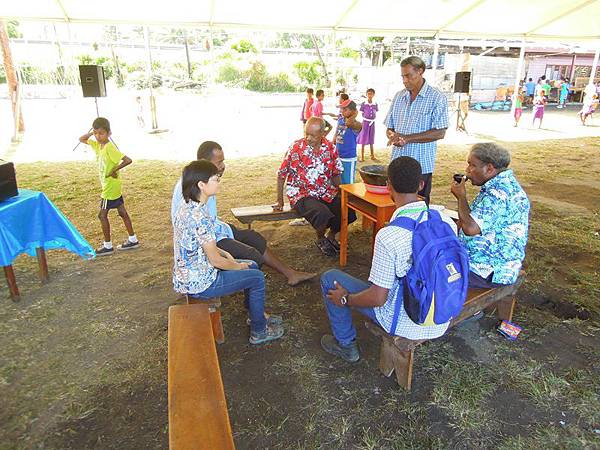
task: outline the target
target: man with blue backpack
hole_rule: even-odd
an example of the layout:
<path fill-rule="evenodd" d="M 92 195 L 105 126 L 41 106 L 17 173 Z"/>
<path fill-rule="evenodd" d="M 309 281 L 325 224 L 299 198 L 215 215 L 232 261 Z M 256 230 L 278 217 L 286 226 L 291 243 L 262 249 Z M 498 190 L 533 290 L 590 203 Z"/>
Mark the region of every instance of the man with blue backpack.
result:
<path fill-rule="evenodd" d="M 468 258 L 465 250 L 456 237 L 456 227 L 451 219 L 440 215 L 438 211 L 430 210 L 417 194 L 423 187 L 420 162 L 410 157 L 402 156 L 393 160 L 388 167 L 388 184 L 391 196 L 397 208 L 392 217 L 389 225 L 380 230 L 376 237 L 369 282 L 358 279 L 338 270 L 329 270 L 321 276 L 321 287 L 332 333 L 322 336 L 321 345 L 325 351 L 349 362 L 357 362 L 360 356 L 356 340 L 356 330 L 352 322 L 352 309 L 364 314 L 390 334 L 415 340 L 437 338 L 445 333 L 452 318 L 460 313 L 467 293 L 468 269 Z"/>

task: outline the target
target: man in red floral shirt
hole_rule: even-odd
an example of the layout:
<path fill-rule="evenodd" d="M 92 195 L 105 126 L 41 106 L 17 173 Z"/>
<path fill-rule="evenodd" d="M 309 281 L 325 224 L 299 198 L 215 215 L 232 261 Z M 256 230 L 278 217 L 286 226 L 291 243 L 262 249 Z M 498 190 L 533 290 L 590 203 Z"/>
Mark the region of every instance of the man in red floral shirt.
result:
<path fill-rule="evenodd" d="M 272 207 L 277 210 L 282 210 L 284 203 L 284 187 L 287 181 L 286 193 L 289 199 L 291 207 L 308 220 L 316 231 L 317 237 L 316 244 L 322 252 L 328 256 L 336 256 L 339 250 L 339 245 L 335 237 L 340 230 L 341 220 L 341 206 L 340 197 L 338 193 L 342 168 L 335 146 L 325 138 L 326 132 L 325 121 L 319 118 L 311 117 L 305 125 L 305 137 L 294 142 L 289 148 L 278 172 L 277 195 L 277 204 Z M 354 211 L 350 210 L 348 216 L 348 223 L 353 223 L 357 219 Z"/>

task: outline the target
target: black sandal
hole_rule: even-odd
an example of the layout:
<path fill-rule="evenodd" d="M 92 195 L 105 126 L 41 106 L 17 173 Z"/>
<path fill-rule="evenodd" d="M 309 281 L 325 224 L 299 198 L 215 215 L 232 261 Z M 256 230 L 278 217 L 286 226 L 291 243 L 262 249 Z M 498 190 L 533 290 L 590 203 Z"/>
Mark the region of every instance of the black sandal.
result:
<path fill-rule="evenodd" d="M 337 252 L 339 252 L 340 248 L 340 244 L 339 243 L 335 238 L 331 238 L 327 237 L 327 238 L 336 251 Z"/>
<path fill-rule="evenodd" d="M 333 257 L 337 256 L 337 253 L 334 246 L 333 245 L 330 240 L 324 237 L 316 241 L 315 242 L 316 246 L 320 249 L 323 254 L 329 257 Z"/>

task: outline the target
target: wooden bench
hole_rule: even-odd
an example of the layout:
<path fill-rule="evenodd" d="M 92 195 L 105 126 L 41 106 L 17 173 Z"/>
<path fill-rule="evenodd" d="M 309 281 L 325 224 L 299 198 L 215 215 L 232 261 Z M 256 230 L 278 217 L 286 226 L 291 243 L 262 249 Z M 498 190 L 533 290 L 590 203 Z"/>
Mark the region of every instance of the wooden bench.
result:
<path fill-rule="evenodd" d="M 251 229 L 252 223 L 254 221 L 274 221 L 294 219 L 300 217 L 295 210 L 291 209 L 290 204 L 285 204 L 282 211 L 274 211 L 271 205 L 262 205 L 246 207 L 232 208 L 231 211 L 234 217 L 240 222 L 248 225 L 248 229 Z"/>
<path fill-rule="evenodd" d="M 397 336 L 393 336 L 371 321 L 366 321 L 365 325 L 367 329 L 377 336 L 382 338 L 380 354 L 379 368 L 382 374 L 389 378 L 395 370 L 397 383 L 406 389 L 410 391 L 412 380 L 412 370 L 415 349 L 428 340 L 412 340 Z M 524 275 L 522 273 L 515 284 L 493 289 L 469 289 L 467 299 L 459 316 L 453 319 L 450 325 L 452 327 L 480 311 L 485 310 L 491 312 L 496 308 L 496 314 L 499 320 L 511 320 L 516 302 L 516 292 L 523 280 Z"/>
<path fill-rule="evenodd" d="M 208 304 L 171 305 L 168 315 L 168 401 L 169 423 L 169 450 L 234 449 L 234 445 L 215 342 L 213 336 L 209 308 Z"/>
<path fill-rule="evenodd" d="M 193 298 L 186 295 L 182 297 L 185 298 L 187 304 L 203 304 L 208 306 L 212 330 L 214 339 L 217 344 L 223 344 L 225 340 L 220 310 L 221 302 L 220 297 L 218 297 L 206 300 Z"/>

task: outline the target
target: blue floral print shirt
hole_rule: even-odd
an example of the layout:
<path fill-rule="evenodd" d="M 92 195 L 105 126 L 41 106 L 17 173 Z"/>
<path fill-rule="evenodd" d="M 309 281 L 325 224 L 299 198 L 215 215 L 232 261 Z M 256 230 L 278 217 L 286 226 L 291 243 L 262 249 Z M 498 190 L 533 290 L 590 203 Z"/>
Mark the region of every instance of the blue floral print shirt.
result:
<path fill-rule="evenodd" d="M 528 235 L 530 203 L 526 194 L 515 178 L 512 170 L 505 170 L 486 182 L 471 205 L 471 216 L 479 226 L 481 230 L 481 234 L 474 236 L 467 236 L 460 230 L 459 237 L 466 247 L 469 255 L 470 270 L 480 276 L 486 278 L 493 273 L 492 282 L 506 285 L 512 284 L 516 281 L 524 259 Z"/>
<path fill-rule="evenodd" d="M 206 290 L 216 280 L 218 269 L 211 265 L 202 247 L 205 243 L 216 240 L 214 221 L 211 217 L 207 206 L 195 201 L 183 202 L 179 205 L 173 221 L 174 257 L 173 282 L 175 292 L 187 294 L 197 294 Z"/>

